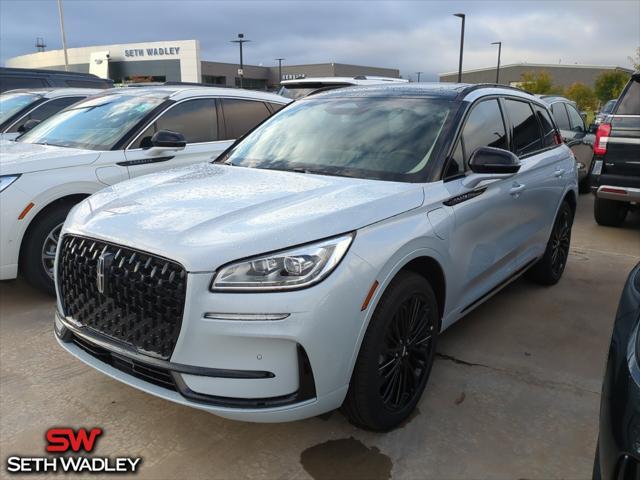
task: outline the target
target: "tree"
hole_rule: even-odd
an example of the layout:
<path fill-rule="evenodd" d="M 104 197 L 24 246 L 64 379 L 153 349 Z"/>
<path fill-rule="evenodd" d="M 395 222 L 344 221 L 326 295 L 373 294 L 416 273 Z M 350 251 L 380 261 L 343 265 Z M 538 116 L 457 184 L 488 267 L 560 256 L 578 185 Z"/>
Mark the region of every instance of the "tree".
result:
<path fill-rule="evenodd" d="M 597 103 L 597 99 L 593 89 L 581 82 L 575 82 L 566 90 L 565 95 L 570 99 L 577 103 L 579 110 L 588 111 L 592 111 L 596 109 Z"/>
<path fill-rule="evenodd" d="M 615 71 L 603 72 L 595 79 L 595 93 L 597 98 L 600 102 L 604 103 L 611 99 L 617 98 L 629 79 L 629 75 L 625 72 L 614 70 Z"/>
<path fill-rule="evenodd" d="M 521 76 L 522 80 L 520 87 L 525 90 L 534 94 L 560 94 L 562 91 L 561 87 L 554 86 L 552 76 L 546 71 L 542 71 L 540 72 L 524 72 Z"/>
<path fill-rule="evenodd" d="M 638 47 L 635 52 L 634 56 L 629 56 L 628 59 L 632 65 L 634 70 L 639 71 L 640 69 L 640 47 Z"/>

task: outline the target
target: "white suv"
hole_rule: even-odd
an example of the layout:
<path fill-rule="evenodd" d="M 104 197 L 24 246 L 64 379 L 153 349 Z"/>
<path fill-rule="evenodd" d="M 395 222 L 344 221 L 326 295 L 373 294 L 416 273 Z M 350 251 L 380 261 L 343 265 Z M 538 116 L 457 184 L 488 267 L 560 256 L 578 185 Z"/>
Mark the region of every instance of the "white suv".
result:
<path fill-rule="evenodd" d="M 216 162 L 124 182 L 88 198 L 73 210 L 64 226 L 57 261 L 58 305 L 54 328 L 62 346 L 89 365 L 117 379 L 155 395 L 230 418 L 254 421 L 288 421 L 316 415 L 342 406 L 355 424 L 375 430 L 389 430 L 404 421 L 420 399 L 433 363 L 439 333 L 523 273 L 546 285 L 559 281 L 566 263 L 577 194 L 577 170 L 570 148 L 564 145 L 545 105 L 533 96 L 507 87 L 432 84 L 397 84 L 334 90 L 304 98 L 289 105 L 246 136 Z"/>
<path fill-rule="evenodd" d="M 151 87 L 110 90 L 76 104 L 42 122 L 24 134 L 15 142 L 2 142 L 0 149 L 0 280 L 15 278 L 19 269 L 31 284 L 53 294 L 53 263 L 60 230 L 68 212 L 76 203 L 102 188 L 130 178 L 158 171 L 214 159 L 240 137 L 290 101 L 277 95 L 243 90 L 199 87 Z"/>
<path fill-rule="evenodd" d="M 56 89 L 32 89 L 14 90 L 0 94 L 0 140 L 12 140 L 29 129 L 69 106 L 92 95 L 105 92 L 105 89 L 73 88 L 60 88 Z"/>

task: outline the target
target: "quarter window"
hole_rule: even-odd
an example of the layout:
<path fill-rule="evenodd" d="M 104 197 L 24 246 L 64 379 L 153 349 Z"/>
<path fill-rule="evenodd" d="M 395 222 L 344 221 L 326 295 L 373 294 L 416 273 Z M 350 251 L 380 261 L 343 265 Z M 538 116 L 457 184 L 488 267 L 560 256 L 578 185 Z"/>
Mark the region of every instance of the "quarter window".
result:
<path fill-rule="evenodd" d="M 571 130 L 569 119 L 565 107 L 563 103 L 554 103 L 551 107 L 552 112 L 557 125 L 562 130 Z"/>
<path fill-rule="evenodd" d="M 222 99 L 226 128 L 226 135 L 225 139 L 234 139 L 240 137 L 271 115 L 264 102 L 238 99 Z"/>
<path fill-rule="evenodd" d="M 30 120 L 34 120 L 43 121 L 67 107 L 81 100 L 86 97 L 67 97 L 56 99 L 43 103 L 30 113 L 15 124 L 9 129 L 9 132 L 18 132 L 20 127 Z"/>
<path fill-rule="evenodd" d="M 555 132 L 555 128 L 550 117 L 548 112 L 543 108 L 539 106 L 535 105 L 534 109 L 542 130 L 543 136 L 543 147 L 547 147 L 555 145 L 555 141 L 554 136 Z"/>
<path fill-rule="evenodd" d="M 542 145 L 538 123 L 530 104 L 527 102 L 506 99 L 505 103 L 507 111 L 513 127 L 513 145 L 516 156 L 524 155 L 540 149 Z"/>
<path fill-rule="evenodd" d="M 144 132 L 130 148 L 150 148 L 152 135 L 161 129 L 180 133 L 185 137 L 187 143 L 209 142 L 218 140 L 217 129 L 217 117 L 215 99 L 198 99 L 182 102 L 167 110 L 154 122 Z"/>

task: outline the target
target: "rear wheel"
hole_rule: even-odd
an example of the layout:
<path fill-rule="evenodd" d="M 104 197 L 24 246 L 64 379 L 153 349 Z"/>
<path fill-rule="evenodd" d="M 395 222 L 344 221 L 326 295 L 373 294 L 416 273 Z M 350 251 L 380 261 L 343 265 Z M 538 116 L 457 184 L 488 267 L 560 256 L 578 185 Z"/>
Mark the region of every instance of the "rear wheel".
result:
<path fill-rule="evenodd" d="M 33 220 L 37 222 L 31 226 L 23 242 L 20 260 L 20 270 L 29 284 L 42 291 L 51 295 L 55 295 L 54 280 L 54 265 L 55 255 L 62 227 L 68 213 L 73 205 L 66 203 L 48 209 Z"/>
<path fill-rule="evenodd" d="M 395 428 L 408 418 L 419 401 L 427 383 L 434 359 L 439 325 L 439 318 L 437 301 L 429 282 L 415 273 L 402 271 L 392 281 L 383 295 L 372 317 L 361 347 L 344 404 L 343 410 L 351 422 L 360 427 L 376 431 L 385 431 Z"/>
<path fill-rule="evenodd" d="M 606 226 L 617 227 L 623 224 L 629 208 L 629 204 L 625 202 L 600 198 L 596 198 L 594 205 L 594 216 L 596 221 L 599 225 Z"/>
<path fill-rule="evenodd" d="M 580 194 L 585 194 L 590 192 L 590 180 L 589 175 L 586 175 L 580 182 L 579 180 L 578 189 Z"/>
<path fill-rule="evenodd" d="M 570 244 L 573 219 L 573 210 L 567 201 L 564 201 L 559 210 L 544 255 L 526 274 L 527 278 L 542 285 L 551 285 L 555 284 L 560 280 L 566 265 L 569 253 Z"/>

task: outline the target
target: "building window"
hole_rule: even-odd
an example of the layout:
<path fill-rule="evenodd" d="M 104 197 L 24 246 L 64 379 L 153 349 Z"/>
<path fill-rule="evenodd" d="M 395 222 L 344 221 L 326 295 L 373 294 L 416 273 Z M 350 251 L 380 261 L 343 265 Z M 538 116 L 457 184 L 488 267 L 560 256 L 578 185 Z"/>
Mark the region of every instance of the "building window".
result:
<path fill-rule="evenodd" d="M 206 84 L 219 85 L 226 85 L 226 78 L 225 76 L 203 75 L 202 76 L 202 82 Z"/>
<path fill-rule="evenodd" d="M 267 90 L 267 80 L 263 79 L 243 78 L 243 88 L 247 89 L 262 90 Z M 240 78 L 235 76 L 235 86 L 240 88 Z"/>

